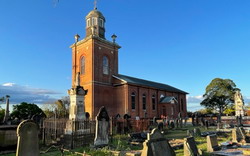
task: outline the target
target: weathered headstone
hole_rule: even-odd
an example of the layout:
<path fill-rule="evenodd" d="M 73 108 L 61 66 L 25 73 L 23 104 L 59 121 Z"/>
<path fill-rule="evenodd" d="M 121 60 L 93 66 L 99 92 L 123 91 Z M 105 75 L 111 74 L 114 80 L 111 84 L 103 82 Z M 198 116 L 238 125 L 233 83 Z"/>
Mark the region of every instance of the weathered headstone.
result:
<path fill-rule="evenodd" d="M 173 129 L 175 128 L 175 125 L 173 121 L 171 121 L 170 124 L 170 128 Z"/>
<path fill-rule="evenodd" d="M 202 155 L 200 150 L 197 148 L 196 143 L 194 139 L 194 137 L 187 137 L 189 138 L 184 138 L 184 156 L 198 156 Z"/>
<path fill-rule="evenodd" d="M 159 130 L 155 128 L 155 130 L 154 128 L 150 134 L 148 134 L 147 139 L 143 144 L 143 148 L 141 156 L 175 156 L 175 152 L 174 151 L 170 145 L 168 141 L 164 136 Z"/>
<path fill-rule="evenodd" d="M 200 137 L 201 136 L 201 132 L 199 128 L 194 128 L 194 136 L 199 136 Z"/>
<path fill-rule="evenodd" d="M 209 121 L 207 120 L 205 120 L 205 128 L 208 129 L 209 127 Z"/>
<path fill-rule="evenodd" d="M 208 135 L 207 138 L 207 150 L 208 152 L 212 152 L 220 150 L 221 148 L 218 144 L 217 136 L 215 135 Z"/>
<path fill-rule="evenodd" d="M 96 117 L 96 130 L 95 134 L 94 145 L 98 147 L 99 146 L 104 146 L 108 145 L 109 139 L 108 140 L 109 130 L 109 118 L 106 108 L 103 106 L 102 106 L 99 111 Z"/>
<path fill-rule="evenodd" d="M 249 137 L 247 135 L 246 137 L 245 131 L 242 127 L 238 127 L 232 130 L 232 142 L 243 143 L 249 143 L 250 141 Z"/>
<path fill-rule="evenodd" d="M 194 136 L 194 131 L 192 130 L 187 130 L 187 136 L 195 137 Z"/>
<path fill-rule="evenodd" d="M 16 156 L 38 156 L 40 155 L 39 146 L 39 140 L 38 136 L 39 128 L 37 124 L 34 121 L 30 120 L 25 120 L 19 124 L 17 130 L 17 134 L 18 138 L 17 147 Z"/>
<path fill-rule="evenodd" d="M 163 131 L 164 124 L 162 123 L 164 122 L 159 122 L 157 128 L 159 129 L 157 130 Z"/>

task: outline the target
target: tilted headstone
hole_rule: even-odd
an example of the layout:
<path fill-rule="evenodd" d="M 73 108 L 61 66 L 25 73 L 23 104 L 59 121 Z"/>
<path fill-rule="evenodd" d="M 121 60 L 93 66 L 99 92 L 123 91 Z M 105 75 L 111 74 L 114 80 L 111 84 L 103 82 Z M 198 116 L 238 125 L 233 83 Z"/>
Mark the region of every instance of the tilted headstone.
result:
<path fill-rule="evenodd" d="M 218 144 L 217 135 L 208 135 L 207 138 L 207 150 L 208 152 L 212 152 L 220 150 L 221 148 Z"/>
<path fill-rule="evenodd" d="M 96 129 L 94 143 L 95 146 L 104 146 L 108 145 L 109 139 L 108 140 L 109 130 L 109 119 L 110 119 L 107 112 L 106 108 L 104 106 L 102 107 L 101 107 L 96 117 Z"/>
<path fill-rule="evenodd" d="M 247 135 L 246 137 L 245 131 L 242 127 L 238 127 L 232 130 L 232 142 L 245 143 L 249 143 L 250 141 L 249 137 Z"/>
<path fill-rule="evenodd" d="M 201 154 L 200 150 L 197 148 L 196 143 L 194 139 L 194 137 L 187 137 L 189 138 L 184 138 L 184 156 L 200 156 Z"/>
<path fill-rule="evenodd" d="M 19 124 L 17 130 L 18 141 L 17 144 L 16 156 L 38 156 L 40 155 L 39 146 L 39 137 L 38 139 L 39 128 L 37 124 L 34 121 L 30 120 L 25 120 Z"/>
<path fill-rule="evenodd" d="M 176 155 L 174 151 L 170 145 L 168 141 L 160 131 L 156 128 L 155 129 L 154 128 L 150 134 L 148 134 L 147 139 L 143 144 L 143 148 L 141 156 L 174 156 Z"/>

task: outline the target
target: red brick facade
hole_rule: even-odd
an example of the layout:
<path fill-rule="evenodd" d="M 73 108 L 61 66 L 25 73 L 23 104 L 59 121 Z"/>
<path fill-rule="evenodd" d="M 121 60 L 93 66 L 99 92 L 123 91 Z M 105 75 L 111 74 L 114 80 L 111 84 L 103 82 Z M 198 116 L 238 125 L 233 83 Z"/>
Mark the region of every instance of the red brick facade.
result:
<path fill-rule="evenodd" d="M 132 84 L 123 80 L 119 79 L 118 68 L 118 50 L 120 46 L 114 42 L 110 42 L 104 38 L 104 34 L 96 34 L 94 29 L 98 29 L 103 25 L 98 25 L 100 20 L 106 21 L 105 20 L 102 14 L 96 10 L 92 10 L 86 18 L 86 20 L 92 20 L 92 18 L 96 18 L 98 22 L 96 24 L 95 22 L 88 24 L 86 30 L 90 31 L 91 27 L 93 30 L 92 34 L 86 36 L 84 40 L 78 41 L 71 46 L 72 50 L 72 86 L 74 86 L 75 78 L 77 72 L 81 72 L 80 82 L 84 89 L 89 91 L 85 97 L 85 111 L 89 113 L 92 118 L 97 114 L 100 107 L 105 106 L 110 116 L 129 114 L 134 118 L 138 116 L 141 118 L 147 117 L 148 118 L 159 117 L 163 115 L 175 118 L 180 111 L 184 117 L 187 115 L 186 97 L 186 93 L 180 90 L 174 91 L 168 91 L 164 89 L 145 85 Z M 178 102 L 174 104 L 160 102 L 162 96 L 171 96 L 176 98 Z M 132 110 L 132 92 L 134 96 L 134 107 Z M 156 106 L 152 106 L 154 102 Z"/>

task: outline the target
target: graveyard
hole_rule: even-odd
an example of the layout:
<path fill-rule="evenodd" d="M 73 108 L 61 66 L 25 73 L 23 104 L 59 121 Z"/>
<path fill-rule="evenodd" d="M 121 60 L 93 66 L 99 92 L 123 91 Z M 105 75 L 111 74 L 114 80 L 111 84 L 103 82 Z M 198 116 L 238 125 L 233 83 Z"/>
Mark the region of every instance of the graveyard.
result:
<path fill-rule="evenodd" d="M 183 13 L 183 19 L 173 10 L 170 4 L 168 9 L 164 8 L 150 11 L 151 5 L 145 10 L 141 1 L 134 9 L 127 5 L 128 11 L 122 11 L 116 6 L 111 6 L 111 2 L 105 2 L 104 12 L 109 15 L 111 23 L 97 7 L 97 0 L 94 0 L 94 8 L 85 12 L 84 20 L 85 25 L 77 23 L 74 16 L 79 14 L 75 6 L 69 6 L 67 1 L 60 2 L 64 7 L 56 9 L 44 19 L 39 16 L 46 14 L 44 9 L 36 19 L 41 20 L 40 27 L 34 25 L 38 22 L 30 21 L 18 17 L 28 23 L 32 23 L 40 34 L 35 37 L 22 30 L 28 26 L 17 28 L 28 34 L 21 35 L 20 40 L 34 45 L 33 50 L 19 50 L 21 51 L 35 51 L 36 58 L 32 52 L 27 52 L 27 61 L 18 55 L 23 63 L 32 62 L 26 68 L 33 68 L 39 64 L 37 71 L 43 68 L 44 72 L 38 73 L 27 70 L 18 72 L 29 75 L 17 82 L 23 81 L 27 83 L 33 79 L 37 81 L 34 85 L 44 86 L 52 89 L 31 88 L 27 85 L 15 85 L 15 83 L 6 83 L 0 86 L 0 102 L 5 106 L 0 105 L 0 155 L 7 156 L 233 156 L 245 156 L 250 155 L 250 106 L 245 105 L 248 97 L 242 95 L 243 90 L 237 87 L 235 81 L 241 81 L 233 77 L 234 81 L 228 78 L 217 78 L 223 73 L 225 68 L 238 72 L 241 67 L 236 65 L 231 69 L 223 65 L 217 73 L 209 69 L 211 65 L 219 63 L 229 64 L 225 52 L 222 60 L 216 60 L 222 56 L 218 50 L 229 51 L 226 47 L 233 49 L 226 41 L 224 47 L 219 48 L 213 45 L 209 45 L 216 37 L 217 32 L 206 31 L 207 35 L 212 34 L 211 41 L 205 40 L 201 45 L 197 40 L 204 41 L 199 35 L 208 37 L 198 30 L 210 27 L 208 20 L 202 22 L 204 16 L 200 17 L 194 22 L 190 17 L 202 14 L 202 10 L 190 6 L 192 14 L 188 16 L 184 16 L 187 12 Z M 84 38 L 70 31 L 71 39 L 67 40 L 63 36 L 69 31 L 68 27 L 81 30 L 85 26 Z M 42 28 L 54 22 L 58 22 L 55 27 L 62 36 L 52 33 L 52 29 L 44 33 Z M 121 74 L 119 69 L 121 64 L 125 66 L 120 71 L 146 77 L 144 79 Z M 202 109 L 187 110 L 191 102 L 198 104 Z M 118 32 L 122 39 L 117 39 L 117 35 L 112 32 L 105 32 L 109 27 Z M 193 27 L 187 23 L 206 23 L 205 26 Z M 198 82 L 207 80 L 212 81 L 205 87 Z M 69 74 L 65 74 L 65 64 L 67 60 Z M 66 54 L 67 50 L 63 44 L 71 49 L 72 54 Z M 66 83 L 69 83 L 68 88 L 64 89 L 65 93 L 60 93 Z M 226 38 L 220 38 L 215 44 L 221 43 Z M 41 51 L 47 52 L 46 57 L 42 58 Z M 191 34 L 184 41 L 183 37 L 190 32 Z M 242 58 L 233 61 L 240 60 L 239 64 L 246 61 Z M 138 63 L 146 63 L 140 64 L 143 68 L 137 69 Z M 47 36 L 40 37 L 44 34 L 48 34 L 57 38 Z M 6 70 L 9 65 L 7 63 L 16 61 L 6 61 Z M 182 87 L 192 93 L 187 92 L 177 87 Z M 175 23 L 184 20 L 189 21 L 185 23 Z M 122 50 L 123 45 L 131 48 Z M 187 26 L 187 32 L 182 31 L 186 28 L 180 26 Z M 158 82 L 147 79 L 156 78 Z M 160 3 L 168 4 L 169 2 L 161 1 Z M 192 45 L 194 49 L 186 50 Z M 34 38 L 40 42 L 35 44 Z M 13 79 L 19 76 L 11 75 Z M 52 46 L 45 45 L 45 41 Z M 177 86 L 167 84 L 171 82 Z M 157 4 L 156 8 L 163 7 Z M 59 47 L 63 48 L 61 50 L 55 49 Z M 209 65 L 204 63 L 212 61 Z M 54 1 L 59 5 L 59 0 Z M 145 39 L 151 39 L 144 43 Z M 41 46 L 46 47 L 42 51 Z M 65 96 L 59 99 L 59 95 Z M 145 22 L 139 21 L 144 18 Z M 130 51 L 125 53 L 119 54 L 125 51 Z M 17 44 L 17 47 L 24 47 Z M 35 6 L 33 11 L 35 16 Z M 211 55 L 215 51 L 216 55 Z M 230 52 L 235 55 L 235 51 Z M 59 39 L 63 40 L 60 44 Z M 30 32 L 34 31 L 26 29 Z M 4 76 L 8 76 L 7 72 Z"/>
<path fill-rule="evenodd" d="M 69 121 L 66 119 L 52 119 L 44 119 L 41 127 L 37 121 L 31 120 L 25 120 L 16 127 L 17 138 L 15 147 L 1 147 L 1 155 L 11 156 L 16 155 L 45 155 L 60 155 L 71 156 L 83 155 L 90 156 L 94 155 L 101 156 L 109 155 L 120 156 L 132 155 L 137 156 L 149 156 L 174 155 L 178 156 L 201 155 L 244 155 L 250 148 L 250 144 L 248 124 L 248 117 L 243 117 L 242 121 L 236 121 L 236 116 L 233 120 L 232 117 L 222 117 L 223 124 L 211 125 L 205 125 L 202 121 L 201 117 L 182 119 L 176 122 L 172 120 L 166 121 L 163 119 L 151 119 L 140 121 L 134 121 L 131 119 L 117 118 L 109 118 L 107 110 L 102 106 L 95 121 L 87 119 L 81 122 L 75 122 L 70 124 L 75 126 L 69 136 L 68 128 L 66 125 Z M 12 136 L 5 135 L 5 139 L 12 138 L 16 134 L 11 134 Z M 204 120 L 218 120 L 215 118 L 211 119 L 210 117 Z M 3 130 L 1 125 L 0 130 L 2 136 Z M 3 146 L 1 141 L 1 146 Z"/>

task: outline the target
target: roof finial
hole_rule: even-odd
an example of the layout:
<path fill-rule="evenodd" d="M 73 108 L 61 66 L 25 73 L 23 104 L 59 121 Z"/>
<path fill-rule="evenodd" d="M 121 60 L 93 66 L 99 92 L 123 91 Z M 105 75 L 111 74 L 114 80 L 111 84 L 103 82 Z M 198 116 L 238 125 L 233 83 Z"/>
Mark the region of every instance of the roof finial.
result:
<path fill-rule="evenodd" d="M 94 0 L 94 10 L 97 10 L 97 0 Z"/>

